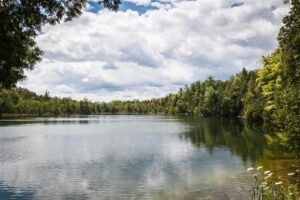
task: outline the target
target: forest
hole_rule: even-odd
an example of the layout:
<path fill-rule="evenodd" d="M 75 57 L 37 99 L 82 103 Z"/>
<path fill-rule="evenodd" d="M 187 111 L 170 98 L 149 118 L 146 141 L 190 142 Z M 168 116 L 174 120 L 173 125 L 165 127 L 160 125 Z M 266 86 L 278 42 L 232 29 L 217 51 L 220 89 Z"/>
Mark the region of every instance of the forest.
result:
<path fill-rule="evenodd" d="M 209 77 L 205 80 L 195 82 L 182 88 L 176 93 L 167 95 L 166 97 L 151 99 L 142 101 L 138 100 L 126 101 L 96 102 L 92 102 L 87 99 L 78 101 L 67 98 L 50 97 L 47 90 L 44 95 L 38 95 L 26 89 L 17 87 L 7 88 L 4 87 L 0 88 L 0 115 L 5 116 L 36 115 L 40 116 L 59 115 L 84 114 L 126 113 L 182 115 L 205 116 L 224 116 L 243 117 L 246 121 L 257 122 L 262 122 L 270 124 L 277 130 L 288 132 L 295 136 L 300 136 L 300 65 L 300 3 L 293 0 L 290 12 L 283 20 L 283 25 L 278 34 L 278 48 L 273 52 L 261 58 L 262 67 L 259 70 L 247 71 L 244 67 L 241 72 L 233 76 L 228 80 L 216 80 L 212 77 Z"/>

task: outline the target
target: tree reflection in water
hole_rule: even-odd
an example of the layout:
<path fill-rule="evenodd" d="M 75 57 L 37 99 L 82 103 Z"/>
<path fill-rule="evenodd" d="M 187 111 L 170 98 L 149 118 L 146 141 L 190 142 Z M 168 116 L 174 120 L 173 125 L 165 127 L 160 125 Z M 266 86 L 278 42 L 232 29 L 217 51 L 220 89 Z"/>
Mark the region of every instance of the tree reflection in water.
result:
<path fill-rule="evenodd" d="M 295 159 L 297 155 L 296 151 L 290 149 L 284 134 L 278 134 L 270 132 L 270 127 L 251 124 L 244 125 L 240 119 L 216 118 L 187 118 L 182 119 L 190 126 L 189 130 L 179 135 L 181 139 L 190 141 L 193 144 L 198 147 L 204 147 L 208 152 L 213 153 L 216 148 L 226 148 L 233 154 L 239 156 L 245 162 L 250 162 L 254 164 L 257 162 L 264 160 Z"/>

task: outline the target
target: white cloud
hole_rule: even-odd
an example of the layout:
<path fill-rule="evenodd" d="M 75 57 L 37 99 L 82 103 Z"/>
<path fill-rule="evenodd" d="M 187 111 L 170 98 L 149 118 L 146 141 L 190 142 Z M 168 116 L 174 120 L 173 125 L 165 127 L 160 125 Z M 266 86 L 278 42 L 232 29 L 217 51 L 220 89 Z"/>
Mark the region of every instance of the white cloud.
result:
<path fill-rule="evenodd" d="M 268 53 L 277 47 L 276 37 L 283 17 L 287 12 L 288 8 L 282 4 L 282 0 L 267 0 L 263 1 L 251 0 L 246 0 L 236 6 L 232 6 L 237 1 L 229 0 L 197 0 L 199 1 L 161 1 L 155 2 L 160 9 L 150 10 L 141 15 L 134 11 L 109 12 L 104 10 L 97 13 L 93 13 L 85 11 L 81 17 L 70 22 L 54 26 L 46 26 L 43 30 L 43 34 L 39 35 L 37 39 L 38 44 L 44 51 L 43 61 L 37 65 L 35 70 L 28 73 L 28 81 L 19 84 L 39 93 L 49 90 L 51 95 L 66 96 L 77 98 L 87 97 L 96 100 L 128 99 L 158 97 L 175 91 L 180 87 L 196 80 L 203 79 L 210 75 L 224 79 L 237 72 L 243 67 L 250 69 L 258 67 L 256 63 L 261 55 Z M 170 2 L 173 6 L 167 8 Z M 142 3 L 138 0 L 137 5 Z"/>
<path fill-rule="evenodd" d="M 151 4 L 151 0 L 125 0 L 125 1 L 133 3 L 139 5 L 145 6 L 149 6 Z"/>

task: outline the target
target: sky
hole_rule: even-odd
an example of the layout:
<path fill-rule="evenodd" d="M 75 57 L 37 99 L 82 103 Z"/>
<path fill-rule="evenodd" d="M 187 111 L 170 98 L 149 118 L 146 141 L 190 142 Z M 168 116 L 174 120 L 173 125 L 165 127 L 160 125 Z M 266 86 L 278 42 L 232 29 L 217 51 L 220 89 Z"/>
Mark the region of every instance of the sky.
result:
<path fill-rule="evenodd" d="M 261 56 L 272 52 L 277 46 L 276 38 L 283 18 L 288 12 L 288 5 L 283 5 L 282 0 L 156 0 L 124 0 L 118 12 L 109 11 L 103 8 L 93 0 L 89 0 L 86 8 L 81 16 L 72 21 L 53 26 L 46 25 L 36 39 L 38 45 L 44 52 L 41 62 L 37 64 L 34 70 L 26 72 L 27 80 L 20 82 L 19 86 L 27 88 L 39 94 L 49 91 L 51 96 L 68 97 L 79 99 L 87 98 L 93 101 L 100 101 L 145 99 L 162 97 L 170 93 L 176 92 L 179 88 L 198 80 L 203 80 L 210 76 L 224 80 L 237 73 L 244 67 L 251 70 L 261 67 L 259 61 Z"/>

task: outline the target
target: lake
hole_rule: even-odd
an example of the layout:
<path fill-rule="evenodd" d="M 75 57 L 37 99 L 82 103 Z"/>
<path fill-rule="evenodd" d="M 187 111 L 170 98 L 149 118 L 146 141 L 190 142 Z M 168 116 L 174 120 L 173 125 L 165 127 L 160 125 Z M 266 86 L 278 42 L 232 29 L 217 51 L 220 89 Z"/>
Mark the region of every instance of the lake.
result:
<path fill-rule="evenodd" d="M 264 165 L 264 170 L 271 170 L 282 176 L 300 166 L 296 157 L 296 153 L 283 145 L 280 137 L 271 135 L 261 127 L 246 127 L 238 119 L 173 117 L 163 116 L 135 115 L 102 115 L 98 116 L 77 116 L 57 118 L 32 118 L 8 120 L 0 120 L 0 200 L 13 199 L 17 200 L 34 199 L 48 200 L 73 199 L 79 200 L 90 199 L 193 199 L 251 199 L 252 175 L 247 172 L 247 167 Z"/>

